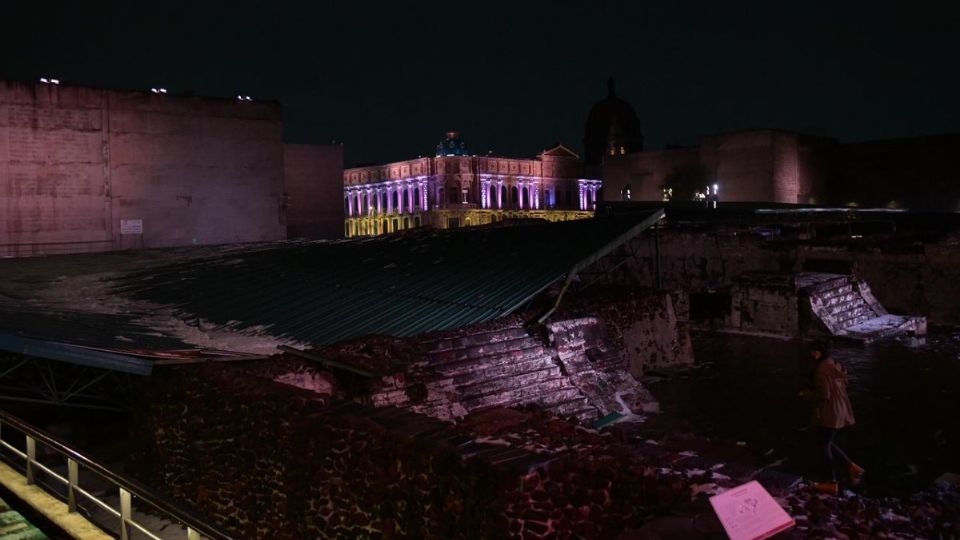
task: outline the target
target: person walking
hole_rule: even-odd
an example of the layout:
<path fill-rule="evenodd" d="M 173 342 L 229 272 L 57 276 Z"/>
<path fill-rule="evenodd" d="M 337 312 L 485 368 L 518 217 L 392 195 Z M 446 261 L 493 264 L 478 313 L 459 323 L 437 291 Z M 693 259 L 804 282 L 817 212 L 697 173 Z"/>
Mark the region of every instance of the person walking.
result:
<path fill-rule="evenodd" d="M 814 483 L 814 488 L 820 492 L 837 495 L 839 491 L 836 470 L 837 463 L 846 467 L 851 484 L 859 485 L 865 470 L 851 460 L 835 441 L 838 432 L 856 422 L 847 391 L 848 378 L 845 368 L 830 355 L 829 346 L 824 342 L 817 342 L 809 349 L 809 353 L 815 364 L 812 377 L 812 390 L 806 394 L 813 402 L 813 421 L 816 433 L 817 444 L 823 469 L 823 480 Z"/>

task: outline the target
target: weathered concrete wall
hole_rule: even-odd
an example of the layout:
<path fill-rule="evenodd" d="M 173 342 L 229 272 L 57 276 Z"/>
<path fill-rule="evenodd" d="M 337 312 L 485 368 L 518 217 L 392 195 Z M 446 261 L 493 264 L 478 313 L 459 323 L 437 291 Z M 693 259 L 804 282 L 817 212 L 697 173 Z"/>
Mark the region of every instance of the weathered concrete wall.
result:
<path fill-rule="evenodd" d="M 781 336 L 791 336 L 798 335 L 800 331 L 800 302 L 792 274 L 760 274 L 746 274 L 738 279 L 731 288 L 730 295 L 731 300 L 730 311 L 724 322 L 726 328 L 753 334 L 771 334 Z"/>
<path fill-rule="evenodd" d="M 661 232 L 661 265 L 664 289 L 693 291 L 729 291 L 738 277 L 747 272 L 781 272 L 794 273 L 806 270 L 809 262 L 836 261 L 849 268 L 869 284 L 880 303 L 893 313 L 927 316 L 930 324 L 960 324 L 960 268 L 960 238 L 948 237 L 937 242 L 910 246 L 896 245 L 892 242 L 867 249 L 851 242 L 848 246 L 827 241 L 820 243 L 802 241 L 792 242 L 763 236 L 747 230 L 713 229 L 666 229 Z M 653 240 L 639 237 L 633 244 L 638 257 L 630 263 L 630 271 L 643 283 L 655 283 L 655 261 Z"/>
<path fill-rule="evenodd" d="M 275 240 L 286 236 L 282 209 L 283 173 L 282 119 L 279 105 L 150 93 L 114 91 L 59 85 L 0 82 L 0 213 L 0 253 L 14 256 L 116 249 Z M 121 220 L 129 225 L 121 232 Z"/>
<path fill-rule="evenodd" d="M 331 239 L 344 237 L 343 172 L 343 147 L 338 145 L 285 144 L 284 149 L 285 192 L 287 200 L 287 238 Z"/>

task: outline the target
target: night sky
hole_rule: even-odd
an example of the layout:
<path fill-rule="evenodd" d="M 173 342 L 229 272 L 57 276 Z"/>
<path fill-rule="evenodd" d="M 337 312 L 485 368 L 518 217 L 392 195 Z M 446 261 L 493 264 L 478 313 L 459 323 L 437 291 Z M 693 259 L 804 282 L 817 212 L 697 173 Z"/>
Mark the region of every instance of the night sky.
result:
<path fill-rule="evenodd" d="M 528 157 L 559 141 L 581 152 L 583 124 L 592 104 L 605 96 L 607 76 L 616 77 L 618 94 L 635 106 L 650 149 L 669 143 L 692 143 L 705 134 L 757 127 L 775 127 L 858 140 L 960 131 L 960 10 L 957 3 L 898 2 L 896 7 L 864 2 L 765 2 L 748 5 L 734 2 L 524 2 L 314 2 L 309 8 L 265 2 L 258 6 L 227 3 L 214 7 L 158 1 L 121 4 L 26 2 L 4 5 L 0 78 L 30 80 L 53 75 L 69 83 L 136 89 L 164 86 L 171 91 L 230 97 L 240 93 L 284 102 L 286 139 L 291 142 L 343 142 L 348 165 L 384 162 L 430 154 L 445 130 L 459 129 L 473 152 Z"/>

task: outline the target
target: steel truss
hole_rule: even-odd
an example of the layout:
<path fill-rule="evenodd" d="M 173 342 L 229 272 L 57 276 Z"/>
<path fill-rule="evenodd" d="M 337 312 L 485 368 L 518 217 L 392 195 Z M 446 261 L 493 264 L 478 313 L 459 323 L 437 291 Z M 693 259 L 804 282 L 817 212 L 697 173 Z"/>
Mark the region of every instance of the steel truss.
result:
<path fill-rule="evenodd" d="M 67 407 L 108 410 L 123 410 L 132 395 L 133 381 L 131 374 L 82 365 L 10 353 L 1 353 L 0 358 L 0 401 L 9 401 L 46 404 Z"/>

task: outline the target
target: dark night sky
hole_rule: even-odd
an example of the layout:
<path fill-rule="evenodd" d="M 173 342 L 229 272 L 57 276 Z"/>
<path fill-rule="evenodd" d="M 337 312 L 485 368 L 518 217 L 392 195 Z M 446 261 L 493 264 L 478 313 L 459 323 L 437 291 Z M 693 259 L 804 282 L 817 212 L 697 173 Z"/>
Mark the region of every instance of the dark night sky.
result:
<path fill-rule="evenodd" d="M 19 7 L 4 4 L 0 78 L 30 80 L 49 74 L 77 84 L 144 89 L 154 86 L 225 97 L 242 93 L 284 102 L 286 137 L 291 142 L 344 142 L 348 165 L 409 158 L 430 153 L 446 129 L 459 129 L 473 152 L 528 157 L 559 140 L 580 151 L 583 123 L 591 105 L 604 96 L 607 76 L 615 76 L 619 95 L 636 107 L 650 149 L 672 142 L 691 142 L 704 134 L 755 127 L 778 127 L 857 140 L 960 131 L 960 11 L 956 3 L 898 2 L 889 8 L 875 2 L 766 2 L 748 5 L 732 2 L 522 2 L 509 3 L 431 2 L 314 2 L 306 8 L 265 2 L 255 7 L 231 3 L 215 7 L 157 1 L 107 5 L 94 2 L 75 2 L 59 7 L 49 2 L 18 2 Z"/>

